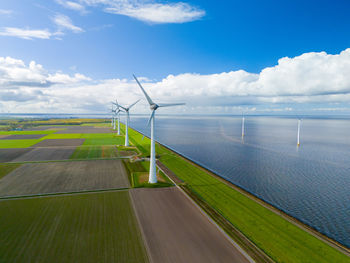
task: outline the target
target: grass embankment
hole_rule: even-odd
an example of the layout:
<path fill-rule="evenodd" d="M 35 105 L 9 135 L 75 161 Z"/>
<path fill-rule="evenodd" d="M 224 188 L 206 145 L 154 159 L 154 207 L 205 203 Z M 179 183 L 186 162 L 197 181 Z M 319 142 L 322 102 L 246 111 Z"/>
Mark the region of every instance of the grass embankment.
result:
<path fill-rule="evenodd" d="M 6 175 L 20 166 L 22 164 L 0 164 L 0 179 Z"/>
<path fill-rule="evenodd" d="M 156 149 L 159 159 L 181 179 L 184 181 L 188 189 L 221 215 L 225 218 L 237 229 L 274 260 L 278 262 L 343 262 L 350 262 L 350 258 L 340 252 L 334 248 L 293 224 L 220 180 L 209 173 L 162 146 L 157 144 Z M 150 141 L 146 136 L 142 141 L 142 134 L 130 129 L 129 133 L 131 141 L 136 145 L 145 156 L 149 154 L 149 149 Z"/>
<path fill-rule="evenodd" d="M 124 262 L 148 262 L 145 249 L 143 245 L 137 222 L 131 207 L 128 191 L 96 193 L 66 196 L 39 198 L 20 200 L 0 201 L 1 228 L 0 235 L 0 262 Z"/>

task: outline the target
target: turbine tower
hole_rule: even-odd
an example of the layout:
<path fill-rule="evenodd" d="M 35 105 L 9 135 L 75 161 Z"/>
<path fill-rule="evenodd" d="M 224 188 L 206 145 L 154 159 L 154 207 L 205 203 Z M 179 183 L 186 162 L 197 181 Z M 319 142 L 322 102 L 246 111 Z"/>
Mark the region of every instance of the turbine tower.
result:
<path fill-rule="evenodd" d="M 243 114 L 242 115 L 242 138 L 244 138 L 245 132 L 245 118 Z"/>
<path fill-rule="evenodd" d="M 164 104 L 158 104 L 154 103 L 145 91 L 135 75 L 133 75 L 133 76 L 141 89 L 147 100 L 150 106 L 150 108 L 152 112 L 148 121 L 147 127 L 150 123 L 151 125 L 151 142 L 150 163 L 149 178 L 148 182 L 152 184 L 157 182 L 156 170 L 155 149 L 155 114 L 156 110 L 160 107 L 167 107 L 171 106 L 184 105 L 185 103 Z"/>
<path fill-rule="evenodd" d="M 117 103 L 112 103 L 114 104 L 118 107 L 122 108 L 125 111 L 126 115 L 126 120 L 125 137 L 125 146 L 129 146 L 129 141 L 128 132 L 129 124 L 130 120 L 129 111 L 139 100 L 137 100 L 137 101 L 130 105 L 131 106 L 125 107 L 124 107 Z"/>
<path fill-rule="evenodd" d="M 115 115 L 118 122 L 118 125 L 117 134 L 120 135 L 120 112 L 122 111 L 120 105 L 118 103 L 117 98 L 115 104 L 113 101 L 112 104 L 116 105 L 116 109 L 113 110 L 115 111 L 113 111 Z M 115 117 L 114 120 L 114 131 L 116 128 Z"/>
<path fill-rule="evenodd" d="M 300 133 L 301 123 L 301 119 L 298 119 L 298 123 L 297 136 L 297 145 L 299 148 L 300 144 Z"/>

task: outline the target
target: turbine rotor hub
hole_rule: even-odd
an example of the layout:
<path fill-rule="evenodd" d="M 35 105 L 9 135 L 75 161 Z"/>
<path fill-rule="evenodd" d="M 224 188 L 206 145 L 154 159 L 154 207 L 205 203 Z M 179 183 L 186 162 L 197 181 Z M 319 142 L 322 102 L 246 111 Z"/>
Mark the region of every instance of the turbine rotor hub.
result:
<path fill-rule="evenodd" d="M 157 104 L 153 104 L 151 105 L 150 106 L 151 111 L 152 110 L 156 110 L 159 106 Z"/>

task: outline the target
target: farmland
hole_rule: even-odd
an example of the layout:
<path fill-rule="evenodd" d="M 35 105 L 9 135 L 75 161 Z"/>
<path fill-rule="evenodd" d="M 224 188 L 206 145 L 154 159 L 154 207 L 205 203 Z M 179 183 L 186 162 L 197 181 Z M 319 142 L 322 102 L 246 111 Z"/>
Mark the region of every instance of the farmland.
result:
<path fill-rule="evenodd" d="M 0 179 L 17 168 L 21 165 L 19 164 L 0 164 Z"/>
<path fill-rule="evenodd" d="M 111 192 L 27 199 L 0 201 L 1 220 L 0 243 L 0 262 L 89 262 L 148 262 L 146 253 L 133 211 L 130 206 L 128 191 Z"/>
<path fill-rule="evenodd" d="M 103 158 L 111 158 L 118 157 L 118 151 L 116 147 L 114 146 L 107 146 L 94 145 L 90 146 L 81 146 L 77 147 L 75 151 L 70 158 L 73 159 L 84 159 Z"/>
<path fill-rule="evenodd" d="M 39 161 L 60 160 L 66 160 L 70 158 L 70 157 L 73 153 L 75 149 L 75 147 L 43 147 L 41 148 L 31 148 L 29 152 L 23 154 L 16 158 L 11 161 L 14 162 L 20 162 L 35 161 Z"/>
<path fill-rule="evenodd" d="M 0 189 L 0 196 L 18 196 L 46 194 L 53 193 L 72 192 L 92 190 L 123 188 L 130 187 L 122 164 L 120 160 L 100 160 L 98 161 L 57 162 L 43 163 L 32 163 L 24 164 L 1 180 Z"/>

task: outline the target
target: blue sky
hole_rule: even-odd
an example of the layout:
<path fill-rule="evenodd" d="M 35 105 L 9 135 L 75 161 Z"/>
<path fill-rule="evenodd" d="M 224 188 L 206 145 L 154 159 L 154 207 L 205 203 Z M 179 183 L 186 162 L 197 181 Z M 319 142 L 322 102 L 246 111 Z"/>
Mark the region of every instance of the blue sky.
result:
<path fill-rule="evenodd" d="M 90 94 L 112 87 L 116 89 L 115 96 L 119 96 L 126 104 L 137 96 L 137 91 L 131 77 L 132 72 L 144 78 L 146 85 L 153 92 L 161 99 L 167 99 L 165 94 L 172 94 L 173 99 L 180 100 L 191 96 L 195 97 L 194 107 L 205 107 L 212 97 L 211 111 L 217 113 L 232 105 L 232 112 L 271 108 L 277 111 L 288 110 L 296 105 L 306 111 L 324 109 L 347 111 L 348 105 L 344 98 L 335 98 L 338 94 L 348 95 L 348 83 L 334 84 L 331 79 L 343 79 L 348 65 L 348 55 L 343 53 L 340 60 L 337 56 L 350 47 L 350 2 L 346 0 L 328 1 L 260 1 L 256 0 L 234 1 L 188 1 L 184 2 L 144 0 L 66 0 L 24 1 L 2 0 L 0 6 L 0 56 L 22 61 L 25 69 L 29 69 L 25 78 L 4 70 L 2 83 L 12 83 L 2 95 L 4 110 L 37 111 L 41 109 L 54 112 L 56 107 L 63 106 L 60 96 L 69 90 L 74 94 L 85 88 Z M 294 75 L 296 79 L 289 79 L 280 75 L 273 78 L 281 81 L 269 83 L 269 87 L 274 86 L 274 90 L 253 83 L 263 78 L 272 79 L 258 75 L 268 67 L 279 67 L 279 58 L 292 58 L 287 69 L 275 68 L 288 76 Z M 284 80 L 303 86 L 309 70 L 316 71 L 312 75 L 316 82 L 303 89 L 290 93 L 286 92 Z M 75 104 L 71 111 L 102 111 L 102 99 L 90 100 L 84 105 Z M 32 61 L 43 66 L 41 83 L 46 81 L 51 90 L 39 86 L 36 79 L 38 72 L 31 72 L 28 65 Z M 200 85 L 205 79 L 214 85 L 201 86 L 202 93 L 198 94 L 193 87 L 183 85 L 185 92 L 177 92 L 172 89 L 181 89 L 186 77 L 189 83 Z M 329 67 L 329 58 L 334 54 L 331 67 L 340 66 L 330 73 L 329 79 L 317 82 L 318 74 L 324 78 L 322 68 Z M 323 54 L 323 60 L 314 64 L 318 55 L 302 57 L 303 65 L 299 65 L 298 58 L 304 54 Z M 129 88 L 132 92 L 129 97 L 119 93 Z M 249 73 L 249 77 L 234 73 L 240 70 Z M 61 73 L 67 81 L 51 77 Z M 245 77 L 249 79 L 246 91 L 242 92 L 242 84 L 247 85 Z M 17 105 L 19 101 L 25 101 L 27 107 Z M 8 60 L 3 67 L 14 67 Z M 250 84 L 259 86 L 253 92 Z M 83 75 L 85 78 L 75 78 L 75 74 Z M 181 110 L 191 113 L 191 107 Z M 225 87 L 229 82 L 231 94 Z M 290 85 L 289 90 L 299 89 Z M 300 70 L 295 73 L 295 64 Z M 188 89 L 193 89 L 192 93 L 188 93 Z M 47 104 L 55 105 L 46 108 Z M 23 94 L 28 95 L 26 100 Z"/>

